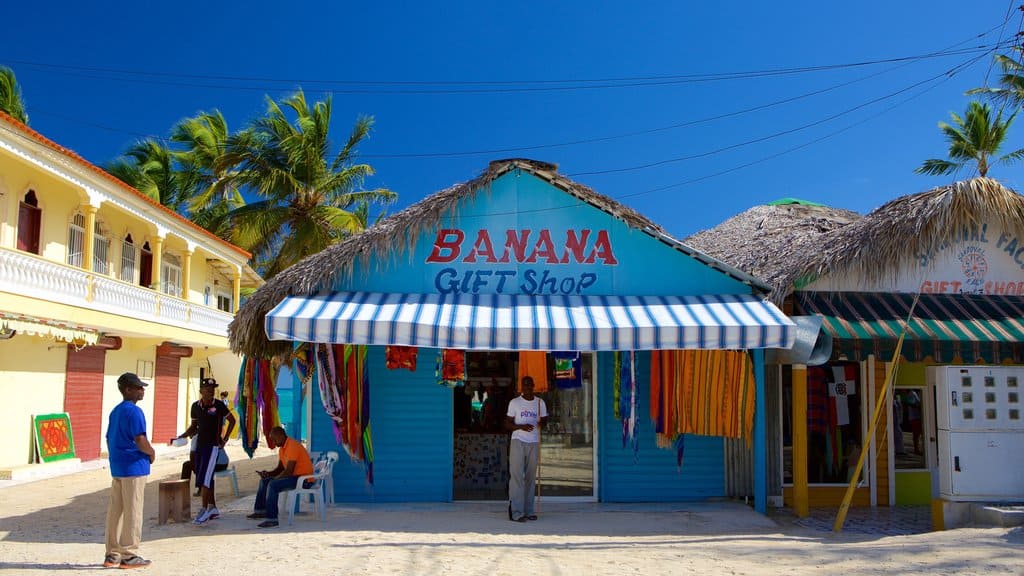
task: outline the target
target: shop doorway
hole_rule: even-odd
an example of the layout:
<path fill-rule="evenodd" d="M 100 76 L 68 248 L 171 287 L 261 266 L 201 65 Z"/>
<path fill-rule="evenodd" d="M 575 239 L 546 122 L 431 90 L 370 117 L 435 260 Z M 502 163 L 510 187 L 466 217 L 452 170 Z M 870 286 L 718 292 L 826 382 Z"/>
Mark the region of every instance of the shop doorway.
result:
<path fill-rule="evenodd" d="M 508 403 L 518 395 L 518 352 L 468 352 L 466 356 L 466 386 L 453 388 L 453 499 L 507 501 L 509 435 L 504 426 Z M 592 354 L 581 354 L 575 365 L 579 373 L 578 384 L 559 384 L 555 377 L 555 360 L 551 354 L 547 354 L 548 390 L 536 394 L 545 401 L 549 414 L 547 424 L 542 436 L 539 482 L 542 497 L 594 499 L 594 394 L 595 386 Z"/>

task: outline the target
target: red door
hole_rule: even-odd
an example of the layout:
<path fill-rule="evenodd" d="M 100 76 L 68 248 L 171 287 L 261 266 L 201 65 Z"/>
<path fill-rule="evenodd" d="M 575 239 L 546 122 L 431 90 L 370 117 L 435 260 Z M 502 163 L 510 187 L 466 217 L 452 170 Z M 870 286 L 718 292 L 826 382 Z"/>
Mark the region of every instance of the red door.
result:
<path fill-rule="evenodd" d="M 179 434 L 177 415 L 180 363 L 180 359 L 190 357 L 192 353 L 192 349 L 188 347 L 171 345 L 166 343 L 156 348 L 154 404 L 153 425 L 153 442 L 165 442 L 172 437 Z"/>
<path fill-rule="evenodd" d="M 67 353 L 64 410 L 69 414 L 77 458 L 84 461 L 100 458 L 102 426 L 102 416 L 104 370 L 106 347 L 90 346 L 77 350 L 69 344 Z"/>
<path fill-rule="evenodd" d="M 19 205 L 17 248 L 20 250 L 36 254 L 40 254 L 39 245 L 41 212 L 38 207 L 22 202 Z"/>

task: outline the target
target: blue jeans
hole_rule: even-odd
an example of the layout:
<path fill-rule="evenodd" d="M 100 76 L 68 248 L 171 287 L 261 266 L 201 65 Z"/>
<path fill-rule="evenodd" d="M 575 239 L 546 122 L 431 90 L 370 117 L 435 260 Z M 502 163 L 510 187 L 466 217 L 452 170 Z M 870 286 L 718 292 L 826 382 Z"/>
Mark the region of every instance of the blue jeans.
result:
<path fill-rule="evenodd" d="M 278 497 L 280 492 L 295 489 L 298 479 L 297 475 L 276 479 L 269 477 L 261 478 L 254 507 L 255 512 L 265 512 L 267 520 L 278 520 Z"/>

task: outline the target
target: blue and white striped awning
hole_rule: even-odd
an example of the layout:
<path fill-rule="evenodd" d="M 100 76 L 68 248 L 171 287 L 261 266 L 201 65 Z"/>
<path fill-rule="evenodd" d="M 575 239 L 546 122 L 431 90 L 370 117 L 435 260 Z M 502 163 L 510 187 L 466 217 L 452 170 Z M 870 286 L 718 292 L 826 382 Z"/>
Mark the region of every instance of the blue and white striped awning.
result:
<path fill-rule="evenodd" d="M 772 304 L 750 295 L 630 296 L 467 294 L 457 295 L 354 292 L 339 292 L 302 297 L 288 297 L 266 315 L 265 328 L 269 339 L 308 342 L 407 346 L 472 350 L 544 350 L 612 351 L 617 350 L 791 348 L 796 332 L 794 323 Z"/>

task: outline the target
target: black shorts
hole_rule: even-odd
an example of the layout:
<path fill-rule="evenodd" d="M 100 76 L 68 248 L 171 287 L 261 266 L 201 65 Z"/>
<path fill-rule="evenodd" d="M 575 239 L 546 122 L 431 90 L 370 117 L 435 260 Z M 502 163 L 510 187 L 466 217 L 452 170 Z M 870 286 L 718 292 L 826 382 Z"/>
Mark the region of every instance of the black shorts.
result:
<path fill-rule="evenodd" d="M 215 446 L 199 446 L 196 451 L 195 470 L 197 485 L 208 487 L 212 490 L 214 487 L 214 475 L 219 451 L 223 448 Z"/>

